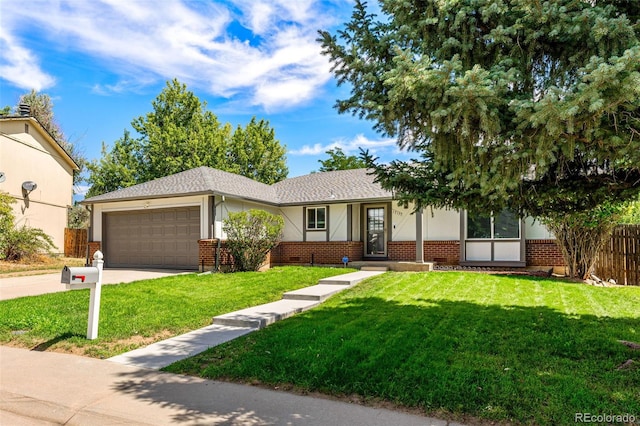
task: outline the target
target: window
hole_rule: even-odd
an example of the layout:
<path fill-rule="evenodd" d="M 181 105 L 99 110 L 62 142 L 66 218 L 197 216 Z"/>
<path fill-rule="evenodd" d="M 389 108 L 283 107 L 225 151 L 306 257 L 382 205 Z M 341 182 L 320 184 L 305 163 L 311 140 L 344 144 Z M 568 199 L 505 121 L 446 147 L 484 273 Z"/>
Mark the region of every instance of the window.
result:
<path fill-rule="evenodd" d="M 467 239 L 498 239 L 509 238 L 516 239 L 520 238 L 520 222 L 518 216 L 508 210 L 504 210 L 499 213 L 491 216 L 480 216 L 469 213 L 467 217 Z"/>
<path fill-rule="evenodd" d="M 312 230 L 322 230 L 326 229 L 326 207 L 316 207 L 314 208 L 307 208 L 307 229 Z"/>

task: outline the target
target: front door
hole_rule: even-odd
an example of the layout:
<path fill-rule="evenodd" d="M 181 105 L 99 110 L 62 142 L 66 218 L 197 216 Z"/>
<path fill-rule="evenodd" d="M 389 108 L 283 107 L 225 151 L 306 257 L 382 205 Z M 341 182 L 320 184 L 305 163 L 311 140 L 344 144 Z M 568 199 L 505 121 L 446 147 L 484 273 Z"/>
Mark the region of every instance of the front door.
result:
<path fill-rule="evenodd" d="M 365 241 L 365 257 L 387 257 L 387 239 L 386 214 L 386 210 L 384 206 L 372 206 L 366 208 L 365 212 L 366 216 Z"/>

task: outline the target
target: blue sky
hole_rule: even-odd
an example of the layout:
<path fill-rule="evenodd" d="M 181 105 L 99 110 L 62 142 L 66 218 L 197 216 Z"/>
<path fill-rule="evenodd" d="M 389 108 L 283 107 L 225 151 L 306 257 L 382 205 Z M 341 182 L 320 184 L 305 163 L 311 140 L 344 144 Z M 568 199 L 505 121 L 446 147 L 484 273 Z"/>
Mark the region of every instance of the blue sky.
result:
<path fill-rule="evenodd" d="M 56 119 L 70 141 L 75 142 L 89 159 L 99 158 L 101 143 L 111 144 L 123 134 L 133 119 L 150 111 L 152 101 L 162 90 L 167 80 L 177 78 L 191 89 L 222 122 L 245 125 L 252 116 L 269 120 L 279 140 L 286 146 L 290 177 L 306 174 L 319 167 L 318 159 L 326 159 L 325 150 L 339 146 L 352 155 L 361 147 L 369 149 L 386 161 L 407 155 L 397 151 L 394 141 L 375 133 L 371 124 L 348 115 L 339 115 L 334 108 L 335 101 L 348 95 L 349 87 L 338 88 L 330 72 L 330 65 L 316 41 L 318 29 L 335 30 L 350 17 L 354 1 L 344 0 L 107 0 L 37 1 L 1 0 L 0 9 L 0 106 L 15 105 L 20 95 L 34 89 L 52 96 Z"/>

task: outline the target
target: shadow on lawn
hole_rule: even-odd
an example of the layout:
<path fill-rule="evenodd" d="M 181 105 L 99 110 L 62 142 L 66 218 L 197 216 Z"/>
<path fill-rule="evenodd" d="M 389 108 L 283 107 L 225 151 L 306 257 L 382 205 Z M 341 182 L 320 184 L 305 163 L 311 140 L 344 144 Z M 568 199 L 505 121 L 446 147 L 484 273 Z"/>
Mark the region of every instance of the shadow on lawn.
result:
<path fill-rule="evenodd" d="M 339 395 L 357 394 L 367 398 L 378 398 L 409 406 L 421 407 L 430 412 L 443 409 L 452 413 L 535 424 L 574 424 L 576 413 L 630 413 L 640 417 L 640 369 L 616 370 L 617 366 L 638 354 L 620 344 L 616 340 L 637 340 L 640 324 L 637 318 L 612 318 L 587 315 L 572 316 L 544 307 L 482 305 L 459 301 L 420 299 L 410 304 L 401 304 L 377 298 L 354 298 L 341 301 L 340 306 L 322 306 L 172 366 L 167 370 L 215 378 L 226 377 L 272 384 L 287 383 L 305 389 Z"/>
<path fill-rule="evenodd" d="M 85 336 L 75 333 L 67 332 L 55 337 L 55 338 L 49 340 L 41 343 L 37 345 L 30 350 L 35 351 L 43 352 L 48 350 L 49 348 L 62 341 L 70 339 L 74 337 L 83 337 Z"/>

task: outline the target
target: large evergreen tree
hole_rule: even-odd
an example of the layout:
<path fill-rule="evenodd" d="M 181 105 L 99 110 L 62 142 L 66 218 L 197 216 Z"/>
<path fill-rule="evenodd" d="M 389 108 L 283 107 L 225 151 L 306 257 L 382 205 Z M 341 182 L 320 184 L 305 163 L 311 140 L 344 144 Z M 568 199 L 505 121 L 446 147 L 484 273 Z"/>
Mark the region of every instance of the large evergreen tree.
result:
<path fill-rule="evenodd" d="M 175 79 L 168 82 L 163 90 L 152 102 L 152 111 L 133 120 L 131 125 L 140 136 L 135 140 L 127 130 L 123 137 L 115 142 L 110 151 L 103 145 L 102 158 L 89 164 L 90 175 L 87 181 L 92 185 L 87 196 L 93 196 L 201 166 L 206 166 L 237 173 L 265 183 L 274 183 L 287 177 L 285 149 L 275 137 L 275 133 L 267 121 L 254 119 L 244 128 L 239 127 L 233 135 L 230 123 L 222 124 L 200 99 L 183 84 Z"/>
<path fill-rule="evenodd" d="M 415 149 L 421 157 L 409 163 L 396 161 L 388 165 L 377 164 L 368 156 L 369 165 L 376 168 L 377 177 L 384 187 L 396 190 L 404 201 L 415 201 L 420 208 L 429 205 L 457 207 L 487 212 L 510 208 L 558 224 L 569 217 L 573 227 L 607 228 L 617 204 L 640 192 L 640 51 L 638 19 L 640 12 L 637 2 L 624 0 L 548 0 L 540 3 L 527 0 L 380 0 L 381 18 L 369 13 L 365 4 L 357 0 L 351 20 L 337 35 L 320 32 L 324 53 L 330 57 L 338 82 L 351 84 L 351 97 L 338 101 L 337 108 L 373 121 L 377 130 L 398 138 L 399 145 Z M 587 276 L 590 261 L 585 263 L 572 273 Z"/>

